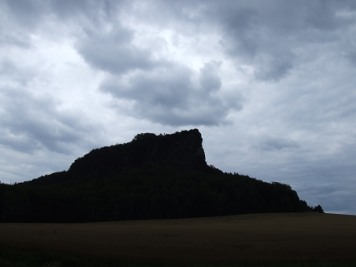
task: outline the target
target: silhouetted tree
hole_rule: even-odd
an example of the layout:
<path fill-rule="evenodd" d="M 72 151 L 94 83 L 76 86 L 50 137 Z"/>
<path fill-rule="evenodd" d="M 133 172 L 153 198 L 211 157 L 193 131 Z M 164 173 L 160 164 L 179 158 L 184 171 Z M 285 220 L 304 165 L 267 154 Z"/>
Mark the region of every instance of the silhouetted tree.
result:
<path fill-rule="evenodd" d="M 313 210 L 316 212 L 320 213 L 324 213 L 324 212 L 321 206 L 319 205 L 316 206 L 316 208 L 315 206 Z"/>

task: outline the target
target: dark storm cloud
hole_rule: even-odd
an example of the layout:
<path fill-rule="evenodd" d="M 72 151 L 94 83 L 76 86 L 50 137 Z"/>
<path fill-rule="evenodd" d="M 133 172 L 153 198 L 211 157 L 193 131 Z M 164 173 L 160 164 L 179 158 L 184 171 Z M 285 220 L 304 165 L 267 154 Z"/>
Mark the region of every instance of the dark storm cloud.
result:
<path fill-rule="evenodd" d="M 294 63 L 294 55 L 287 45 L 288 39 L 281 40 L 280 36 L 280 32 L 275 32 L 274 25 L 270 25 L 275 16 L 270 16 L 269 20 L 262 12 L 268 12 L 269 8 L 265 9 L 258 8 L 253 4 L 242 5 L 240 1 L 235 4 L 227 6 L 223 4 L 217 4 L 217 7 L 208 11 L 209 16 L 212 16 L 221 28 L 223 33 L 223 39 L 221 43 L 226 52 L 235 60 L 237 64 L 250 64 L 256 69 L 255 74 L 257 78 L 264 80 L 278 80 L 288 73 Z M 279 17 L 279 24 L 285 26 L 283 17 Z M 263 2 L 258 5 L 264 5 L 267 3 Z M 279 30 L 285 31 L 283 28 Z"/>
<path fill-rule="evenodd" d="M 168 125 L 217 125 L 226 122 L 226 117 L 231 109 L 240 110 L 242 101 L 239 97 L 235 97 L 234 103 L 229 99 L 225 99 L 221 93 L 222 82 L 218 74 L 219 64 L 211 62 L 207 64 L 197 73 L 192 69 L 177 62 L 154 56 L 158 52 L 156 47 L 152 46 L 148 49 L 140 48 L 135 42 L 135 31 L 124 26 L 118 21 L 111 29 L 102 31 L 97 29 L 86 30 L 86 36 L 79 40 L 77 46 L 78 51 L 93 68 L 110 73 L 110 79 L 104 82 L 101 89 L 118 99 L 122 98 L 133 102 L 134 107 L 126 111 L 129 115 Z M 189 17 L 188 21 L 195 21 L 189 13 L 183 12 L 184 6 L 180 5 L 178 9 L 173 12 L 172 17 L 176 18 Z M 171 18 L 171 24 L 177 26 Z M 157 13 L 163 11 L 156 9 Z"/>
<path fill-rule="evenodd" d="M 273 1 L 237 1 L 229 2 L 228 6 L 225 1 L 212 2 L 212 5 L 206 9 L 206 17 L 220 26 L 223 33 L 223 38 L 221 43 L 226 52 L 235 59 L 237 64 L 251 64 L 255 69 L 256 78 L 263 80 L 277 81 L 285 77 L 296 64 L 300 64 L 297 57 L 299 51 L 306 45 L 316 43 L 332 42 L 335 41 L 337 31 L 349 24 L 349 20 L 339 15 L 340 12 L 348 10 L 350 2 L 332 1 L 283 1 L 275 0 Z"/>
<path fill-rule="evenodd" d="M 119 99 L 125 99 L 133 101 L 134 105 L 131 111 L 140 117 L 149 119 L 154 122 L 176 126 L 183 125 L 216 125 L 225 121 L 228 112 L 230 108 L 241 109 L 241 102 L 230 106 L 218 95 L 222 85 L 218 73 L 219 64 L 215 62 L 209 62 L 203 67 L 197 75 L 191 69 L 177 64 L 166 64 L 150 72 L 138 72 L 131 75 L 125 79 L 117 79 L 113 78 L 105 82 L 102 86 L 102 90 L 109 93 Z"/>

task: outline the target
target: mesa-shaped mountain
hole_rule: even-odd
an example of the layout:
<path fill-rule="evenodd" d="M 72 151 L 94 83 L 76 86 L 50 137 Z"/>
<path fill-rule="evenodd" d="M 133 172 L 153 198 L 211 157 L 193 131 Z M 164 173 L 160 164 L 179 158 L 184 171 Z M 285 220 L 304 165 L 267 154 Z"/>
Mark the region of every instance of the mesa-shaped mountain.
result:
<path fill-rule="evenodd" d="M 132 142 L 94 150 L 83 157 L 76 160 L 71 166 L 69 170 L 72 173 L 78 175 L 87 175 L 109 173 L 119 173 L 126 170 L 135 169 L 155 165 L 159 165 L 163 167 L 173 167 L 190 170 L 202 170 L 206 168 L 205 154 L 202 145 L 202 138 L 200 132 L 196 129 L 188 131 L 183 131 L 179 133 L 168 135 L 156 135 L 151 133 L 139 134 L 134 138 Z"/>
<path fill-rule="evenodd" d="M 237 174 L 225 173 L 212 166 L 207 165 L 202 144 L 202 136 L 197 129 L 159 136 L 150 133 L 138 134 L 131 142 L 95 149 L 75 161 L 68 170 L 40 177 L 31 181 L 12 185 L 0 184 L 0 221 L 15 222 L 76 222 L 133 219 L 174 218 L 268 212 L 299 212 L 312 210 L 305 201 L 300 200 L 296 192 L 288 185 L 277 183 L 267 183 L 250 177 Z"/>

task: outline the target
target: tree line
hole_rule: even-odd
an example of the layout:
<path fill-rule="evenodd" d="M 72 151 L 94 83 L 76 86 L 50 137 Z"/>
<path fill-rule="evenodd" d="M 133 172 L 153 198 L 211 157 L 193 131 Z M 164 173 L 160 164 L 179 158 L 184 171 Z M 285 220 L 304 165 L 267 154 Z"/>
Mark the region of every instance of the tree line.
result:
<path fill-rule="evenodd" d="M 96 149 L 74 162 L 68 171 L 54 173 L 26 182 L 13 185 L 0 184 L 0 222 L 80 222 L 135 219 L 175 218 L 224 215 L 248 213 L 285 212 L 299 212 L 315 210 L 298 197 L 297 193 L 288 185 L 277 183 L 268 183 L 236 173 L 225 173 L 214 167 L 206 165 L 201 136 L 198 130 L 192 130 L 169 135 L 140 134 L 130 143 Z M 322 208 L 318 206 L 316 211 L 322 212 Z"/>

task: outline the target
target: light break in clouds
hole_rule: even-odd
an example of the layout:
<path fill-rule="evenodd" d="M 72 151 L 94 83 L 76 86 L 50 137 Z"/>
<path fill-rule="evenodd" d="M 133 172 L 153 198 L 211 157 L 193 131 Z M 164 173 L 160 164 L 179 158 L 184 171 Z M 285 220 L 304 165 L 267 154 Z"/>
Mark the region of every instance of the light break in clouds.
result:
<path fill-rule="evenodd" d="M 327 212 L 356 214 L 356 5 L 354 1 L 305 0 L 297 1 L 272 0 L 260 1 L 158 1 L 134 1 L 0 0 L 0 181 L 12 183 L 35 178 L 44 174 L 67 169 L 72 161 L 94 148 L 129 141 L 139 132 L 170 133 L 189 128 L 199 128 L 202 133 L 208 162 L 225 171 L 237 172 L 268 181 L 276 181 L 289 184 L 311 205 L 321 204 Z"/>

